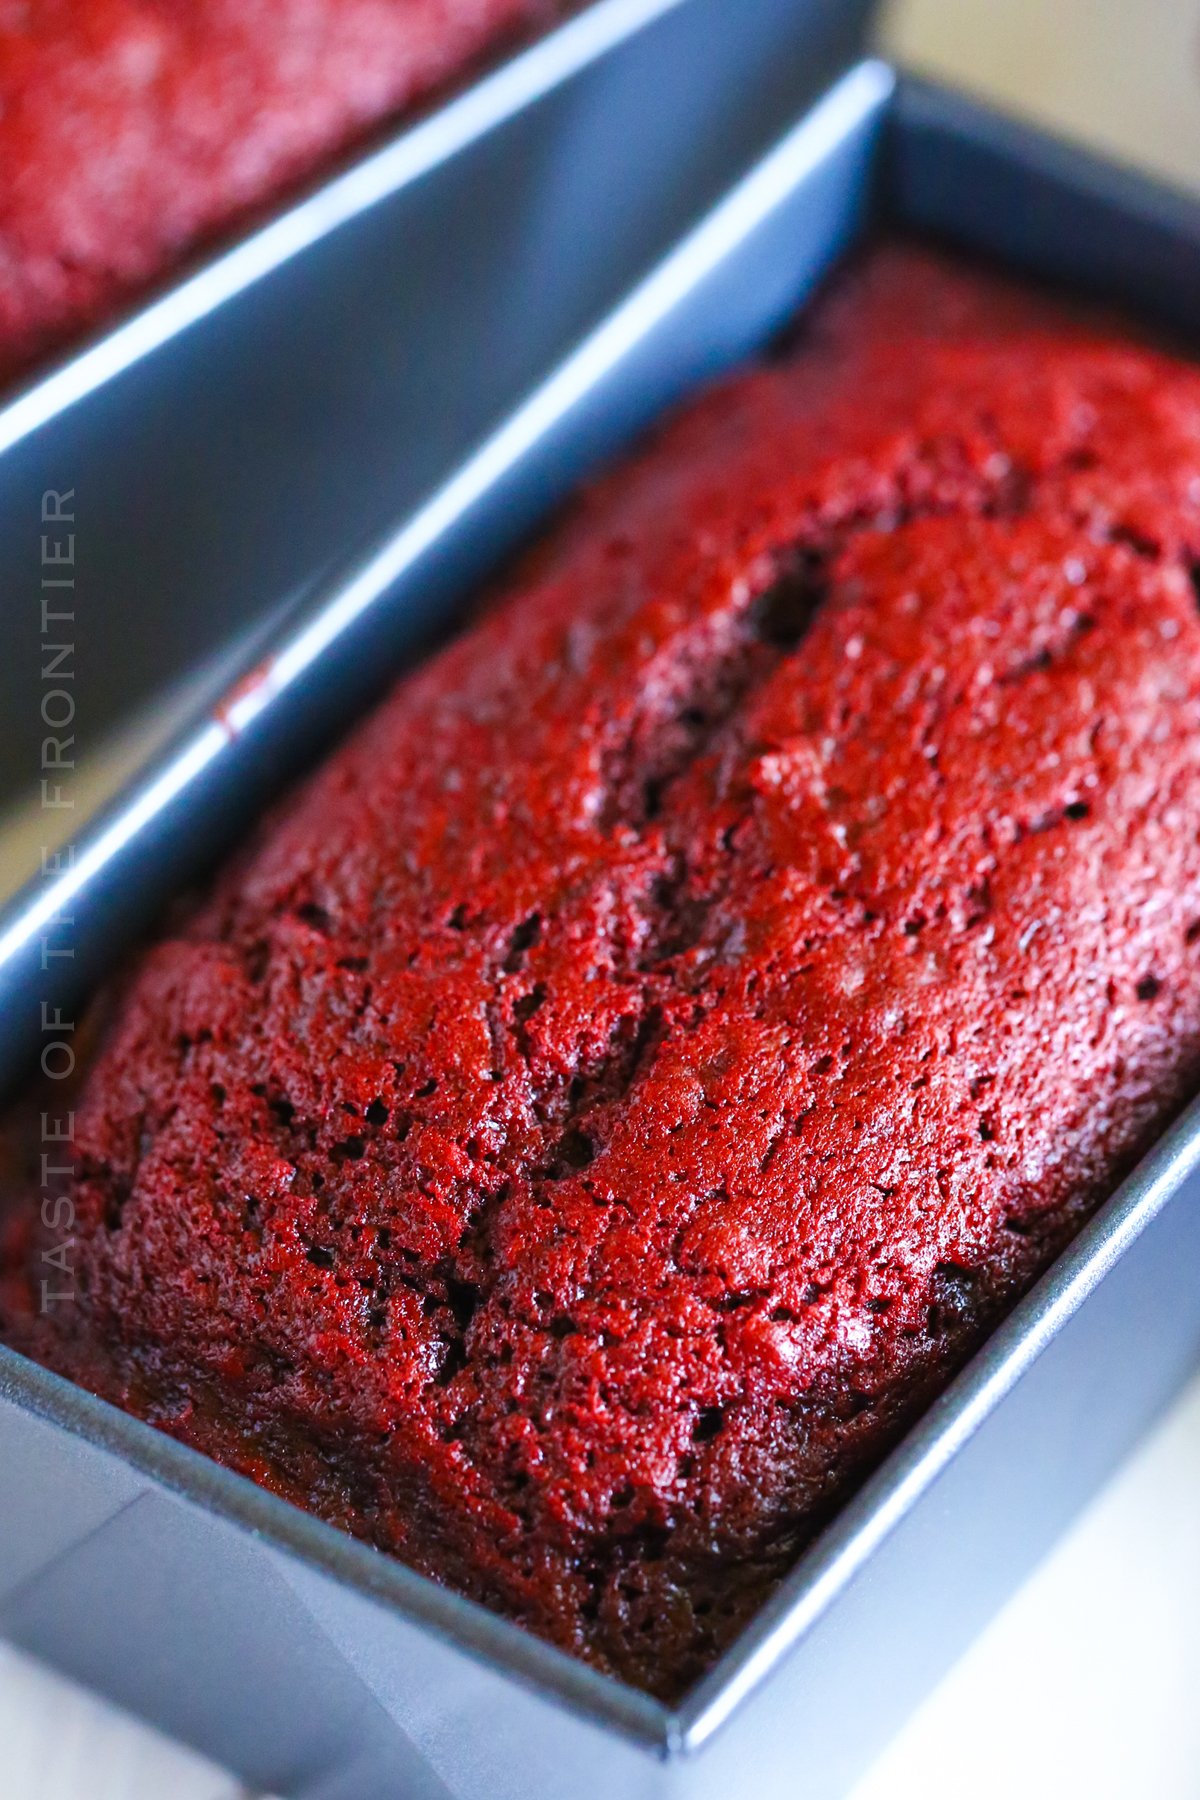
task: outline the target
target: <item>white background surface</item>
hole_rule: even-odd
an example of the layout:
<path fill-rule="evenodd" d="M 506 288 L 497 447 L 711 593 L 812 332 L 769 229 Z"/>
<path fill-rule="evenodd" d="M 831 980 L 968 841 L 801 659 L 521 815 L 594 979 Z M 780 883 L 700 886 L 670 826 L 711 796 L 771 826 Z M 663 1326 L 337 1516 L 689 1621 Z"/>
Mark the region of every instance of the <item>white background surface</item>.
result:
<path fill-rule="evenodd" d="M 1170 1800 L 1200 1800 L 1200 1378 L 1152 1437 L 940 1687 L 853 1796 L 854 1800 Z M 1200 188 L 1200 0 L 900 0 L 889 10 L 888 37 L 899 55 L 1029 115 Z M 243 1791 L 235 1781 L 0 1645 L 0 1800 L 231 1800 Z"/>

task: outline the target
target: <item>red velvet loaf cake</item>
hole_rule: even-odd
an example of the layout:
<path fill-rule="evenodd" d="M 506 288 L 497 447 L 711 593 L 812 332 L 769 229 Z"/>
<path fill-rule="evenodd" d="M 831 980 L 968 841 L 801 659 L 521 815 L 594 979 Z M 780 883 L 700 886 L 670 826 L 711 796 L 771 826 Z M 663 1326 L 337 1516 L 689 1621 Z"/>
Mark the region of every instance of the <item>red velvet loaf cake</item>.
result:
<path fill-rule="evenodd" d="M 469 632 L 416 672 L 296 796 L 123 985 L 77 1104 L 77 1302 L 37 1320 L 19 1274 L 38 1247 L 32 1207 L 9 1227 L 6 1334 L 98 1390 L 610 1671 L 673 1695 L 716 1653 L 814 1532 L 1135 1160 L 1200 1077 L 1200 627 L 1191 563 L 1200 553 L 1200 372 L 946 261 L 897 247 L 878 251 L 784 356 L 704 397 L 583 498 Z"/>
<path fill-rule="evenodd" d="M 319 167 L 370 128 L 457 77 L 478 59 L 569 10 L 562 0 L 128 0 L 2 0 L 0 24 L 0 380 L 96 320 L 196 248 Z"/>

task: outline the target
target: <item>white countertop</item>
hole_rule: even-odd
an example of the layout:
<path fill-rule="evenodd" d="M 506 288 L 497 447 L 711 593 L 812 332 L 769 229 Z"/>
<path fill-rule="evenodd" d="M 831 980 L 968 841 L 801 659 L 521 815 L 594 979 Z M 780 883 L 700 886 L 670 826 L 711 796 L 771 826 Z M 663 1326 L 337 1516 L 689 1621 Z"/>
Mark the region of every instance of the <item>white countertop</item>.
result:
<path fill-rule="evenodd" d="M 1075 1800 L 1200 1800 L 1200 1378 L 922 1708 L 853 1796 L 855 1800 Z M 900 0 L 889 9 L 888 37 L 900 56 L 1120 155 L 1200 188 L 1200 0 Z M 0 1645 L 0 1800 L 232 1800 L 243 1791 L 235 1780 Z"/>

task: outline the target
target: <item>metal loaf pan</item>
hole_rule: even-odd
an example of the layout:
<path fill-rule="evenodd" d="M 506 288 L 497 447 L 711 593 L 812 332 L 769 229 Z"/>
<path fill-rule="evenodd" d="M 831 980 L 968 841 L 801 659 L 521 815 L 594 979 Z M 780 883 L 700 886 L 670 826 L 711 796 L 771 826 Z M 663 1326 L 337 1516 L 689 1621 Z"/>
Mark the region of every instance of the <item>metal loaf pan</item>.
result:
<path fill-rule="evenodd" d="M 416 506 L 821 89 L 857 55 L 874 0 L 759 0 L 731 9 L 724 0 L 596 0 L 521 53 L 399 130 L 21 389 L 0 397 L 0 569 L 5 655 L 0 668 L 0 808 L 38 781 L 40 756 L 38 558 L 42 492 L 75 488 L 79 587 L 73 633 L 78 746 L 92 749 L 282 608 L 348 547 L 384 532 L 400 510 Z"/>
<path fill-rule="evenodd" d="M 1029 1569 L 1194 1366 L 1200 1353 L 1200 1114 L 1193 1108 L 1175 1127 L 828 1530 L 726 1657 L 675 1711 L 608 1680 L 12 1354 L 0 1351 L 0 1631 L 239 1770 L 252 1783 L 291 1796 L 426 1800 L 710 1800 L 751 1792 L 765 1800 L 820 1800 L 840 1793 Z M 451 610 L 455 597 L 589 468 L 677 395 L 769 340 L 832 261 L 876 218 L 932 229 L 1186 329 L 1200 285 L 1200 208 L 943 93 L 859 64 L 423 504 L 325 590 L 221 703 L 183 736 L 79 843 L 72 870 L 14 904 L 0 928 L 0 1048 L 11 1073 L 37 1053 L 41 1002 L 71 1008 L 178 882 L 201 867 L 271 787 Z M 41 942 L 65 931 L 76 956 L 42 969 Z"/>

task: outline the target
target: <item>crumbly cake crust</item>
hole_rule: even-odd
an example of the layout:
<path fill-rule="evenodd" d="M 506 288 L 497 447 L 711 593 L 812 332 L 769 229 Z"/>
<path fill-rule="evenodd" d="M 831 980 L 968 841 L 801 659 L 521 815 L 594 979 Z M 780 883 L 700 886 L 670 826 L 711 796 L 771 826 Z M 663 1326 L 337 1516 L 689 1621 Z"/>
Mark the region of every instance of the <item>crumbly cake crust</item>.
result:
<path fill-rule="evenodd" d="M 78 1103 L 79 1302 L 48 1343 L 7 1284 L 8 1334 L 162 1425 L 622 1677 L 671 1696 L 707 1664 L 815 1531 L 1123 1173 L 1195 1085 L 1200 1065 L 1200 620 L 1190 571 L 1200 548 L 1200 374 L 931 253 L 880 249 L 784 355 L 705 396 L 582 498 L 470 631 L 418 670 L 275 816 L 183 925 L 152 947 L 123 991 Z M 10 1229 L 9 1270 L 29 1246 L 21 1215 Z"/>

